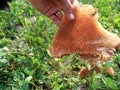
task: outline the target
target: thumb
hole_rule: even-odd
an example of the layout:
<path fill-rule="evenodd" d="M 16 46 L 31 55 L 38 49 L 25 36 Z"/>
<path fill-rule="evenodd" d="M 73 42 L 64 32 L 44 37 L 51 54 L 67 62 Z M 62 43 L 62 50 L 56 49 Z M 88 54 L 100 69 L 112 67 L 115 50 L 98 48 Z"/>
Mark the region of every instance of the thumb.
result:
<path fill-rule="evenodd" d="M 74 20 L 75 18 L 74 14 L 73 13 L 72 9 L 71 5 L 72 7 L 71 1 L 73 2 L 73 0 L 70 1 L 70 0 L 61 0 L 62 5 L 63 9 L 63 10 L 65 14 L 69 20 Z"/>

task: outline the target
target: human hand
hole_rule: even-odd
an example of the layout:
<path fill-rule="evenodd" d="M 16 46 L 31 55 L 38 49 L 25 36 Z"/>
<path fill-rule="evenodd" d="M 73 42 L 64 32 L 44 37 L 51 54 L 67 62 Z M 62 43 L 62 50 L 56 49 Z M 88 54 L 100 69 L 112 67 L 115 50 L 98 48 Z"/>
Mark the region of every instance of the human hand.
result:
<path fill-rule="evenodd" d="M 72 9 L 72 7 L 71 7 L 73 3 L 75 0 L 30 0 L 31 4 L 39 11 L 43 14 L 50 18 L 57 26 L 60 26 L 63 15 L 64 14 L 60 11 L 63 11 L 66 16 L 67 16 L 69 20 L 74 20 L 75 17 L 74 16 Z"/>

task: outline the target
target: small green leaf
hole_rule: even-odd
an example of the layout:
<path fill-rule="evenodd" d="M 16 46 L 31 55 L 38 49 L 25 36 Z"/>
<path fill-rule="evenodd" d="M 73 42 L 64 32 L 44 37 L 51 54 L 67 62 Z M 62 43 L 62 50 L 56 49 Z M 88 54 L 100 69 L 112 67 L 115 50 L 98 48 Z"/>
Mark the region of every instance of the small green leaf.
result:
<path fill-rule="evenodd" d="M 87 63 L 86 66 L 89 71 L 91 69 L 91 65 Z"/>
<path fill-rule="evenodd" d="M 32 76 L 28 76 L 25 80 L 25 81 L 30 82 L 32 80 Z"/>

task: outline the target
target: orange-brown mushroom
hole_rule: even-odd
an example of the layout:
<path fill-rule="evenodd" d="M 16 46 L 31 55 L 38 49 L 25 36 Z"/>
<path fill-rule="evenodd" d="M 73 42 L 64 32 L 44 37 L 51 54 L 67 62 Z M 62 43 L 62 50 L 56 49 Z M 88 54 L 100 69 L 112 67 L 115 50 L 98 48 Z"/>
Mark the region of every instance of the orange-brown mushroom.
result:
<path fill-rule="evenodd" d="M 53 40 L 50 48 L 50 52 L 53 56 L 54 57 L 61 57 L 65 55 L 69 55 L 73 53 L 75 53 L 79 55 L 82 58 L 89 61 L 91 65 L 92 63 L 93 67 L 97 61 L 100 61 L 102 63 L 106 61 L 111 60 L 114 55 L 115 51 L 119 45 L 120 43 L 120 38 L 116 35 L 105 30 L 102 26 L 98 21 L 98 13 L 97 9 L 90 5 L 74 4 L 73 7 L 73 11 L 75 16 L 75 20 L 71 21 L 69 21 L 65 15 L 63 18 L 62 23 L 57 32 L 54 39 Z M 110 73 L 108 70 L 107 71 L 107 73 Z"/>

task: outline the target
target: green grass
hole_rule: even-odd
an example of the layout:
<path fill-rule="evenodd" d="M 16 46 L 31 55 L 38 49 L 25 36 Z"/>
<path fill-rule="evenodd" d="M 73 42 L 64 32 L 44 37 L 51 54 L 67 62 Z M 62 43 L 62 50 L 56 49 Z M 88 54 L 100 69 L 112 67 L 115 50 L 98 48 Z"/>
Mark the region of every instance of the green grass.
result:
<path fill-rule="evenodd" d="M 90 81 L 89 84 L 86 85 L 86 80 L 82 79 L 78 76 L 78 72 L 83 66 L 87 66 L 90 67 L 90 65 L 84 62 L 78 57 L 75 55 L 66 56 L 60 59 L 61 58 L 52 58 L 48 51 L 51 41 L 56 33 L 57 27 L 48 19 L 47 18 L 36 11 L 27 0 L 14 0 L 13 2 L 9 3 L 10 7 L 10 12 L 6 11 L 0 11 L 0 90 L 80 90 L 80 86 L 85 86 L 90 90 L 120 90 L 120 53 L 119 51 L 117 52 L 115 57 L 113 57 L 113 62 L 107 62 L 102 68 L 112 66 L 115 71 L 115 75 L 116 76 L 112 77 L 104 73 L 95 74 L 92 76 L 87 75 L 87 80 Z M 120 1 L 118 0 L 79 0 L 83 3 L 91 4 L 98 8 L 99 10 L 99 20 L 105 28 L 111 32 L 116 33 L 119 37 L 120 35 Z"/>

